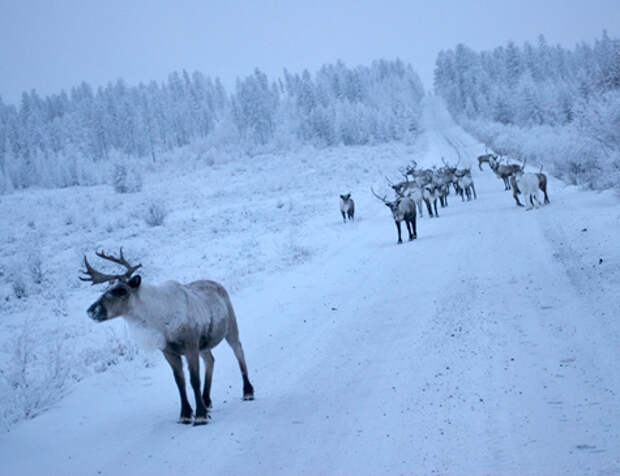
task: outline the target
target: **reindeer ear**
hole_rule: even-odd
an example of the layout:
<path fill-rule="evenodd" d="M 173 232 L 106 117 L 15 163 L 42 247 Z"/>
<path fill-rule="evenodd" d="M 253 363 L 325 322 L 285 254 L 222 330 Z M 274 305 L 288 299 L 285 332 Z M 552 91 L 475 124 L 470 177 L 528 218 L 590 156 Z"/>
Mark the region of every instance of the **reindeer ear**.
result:
<path fill-rule="evenodd" d="M 141 283 L 141 276 L 139 275 L 135 275 L 127 283 L 129 287 L 135 290 L 135 289 L 139 288 L 139 287 Z"/>

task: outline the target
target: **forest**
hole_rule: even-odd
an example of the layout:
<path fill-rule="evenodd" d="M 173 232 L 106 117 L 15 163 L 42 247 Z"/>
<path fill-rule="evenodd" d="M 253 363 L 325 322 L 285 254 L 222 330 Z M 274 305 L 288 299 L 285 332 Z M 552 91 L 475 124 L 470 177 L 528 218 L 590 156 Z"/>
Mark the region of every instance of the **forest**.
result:
<path fill-rule="evenodd" d="M 153 82 L 130 87 L 121 79 L 95 91 L 86 83 L 43 99 L 34 91 L 23 93 L 19 107 L 0 104 L 0 193 L 32 186 L 59 187 L 108 183 L 123 164 L 140 159 L 156 163 L 162 154 L 199 140 L 218 150 L 231 147 L 250 153 L 265 151 L 285 151 L 304 144 L 318 146 L 370 144 L 402 140 L 418 132 L 419 104 L 424 92 L 420 79 L 411 66 L 399 61 L 377 60 L 369 66 L 348 67 L 342 62 L 323 66 L 317 73 L 291 74 L 285 70 L 281 78 L 271 80 L 257 68 L 252 75 L 237 81 L 233 94 L 228 93 L 218 79 L 213 79 L 200 73 L 173 72 L 163 84 Z"/>
<path fill-rule="evenodd" d="M 341 62 L 322 66 L 317 72 L 289 73 L 286 69 L 280 78 L 271 79 L 257 68 L 249 77 L 237 80 L 233 92 L 227 91 L 220 81 L 198 72 L 172 72 L 166 81 L 129 86 L 121 78 L 95 90 L 87 82 L 48 97 L 41 97 L 34 91 L 24 92 L 18 106 L 4 104 L 0 97 L 0 194 L 33 186 L 48 188 L 111 183 L 119 190 L 139 186 L 140 178 L 126 179 L 139 164 L 153 166 L 169 152 L 197 142 L 216 153 L 231 149 L 241 153 L 284 152 L 306 145 L 320 148 L 341 145 L 358 145 L 413 140 L 420 131 L 419 117 L 424 88 L 413 67 L 398 60 L 376 60 L 369 66 L 350 67 Z M 541 34 L 535 45 L 510 42 L 491 51 L 477 52 L 462 44 L 437 56 L 434 82 L 435 94 L 442 96 L 455 120 L 496 154 L 538 166 L 566 182 L 596 189 L 615 188 L 620 181 L 620 41 L 604 32 L 593 44 L 579 43 L 573 50 L 549 45 Z"/>

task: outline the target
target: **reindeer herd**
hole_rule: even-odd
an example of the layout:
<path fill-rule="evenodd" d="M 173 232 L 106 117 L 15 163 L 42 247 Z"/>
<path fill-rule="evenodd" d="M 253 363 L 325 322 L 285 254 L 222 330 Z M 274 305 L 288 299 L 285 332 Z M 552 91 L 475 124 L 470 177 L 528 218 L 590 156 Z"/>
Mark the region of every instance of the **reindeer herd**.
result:
<path fill-rule="evenodd" d="M 458 169 L 458 162 L 455 167 L 450 165 L 442 158 L 443 166 L 424 169 L 418 169 L 416 161 L 399 170 L 405 180 L 395 183 L 385 176 L 388 184 L 394 192 L 394 198 L 389 201 L 387 195 L 379 196 L 371 186 L 371 193 L 390 209 L 397 229 L 398 239 L 397 243 L 402 244 L 401 223 L 405 221 L 410 241 L 417 238 L 416 219 L 418 213 L 423 218 L 425 206 L 429 217 L 439 217 L 438 208 L 438 201 L 441 208 L 448 207 L 448 197 L 452 188 L 456 195 L 461 197 L 462 201 L 477 199 L 477 195 L 470 168 Z"/>
<path fill-rule="evenodd" d="M 389 201 L 387 195 L 379 196 L 371 186 L 371 193 L 390 209 L 397 229 L 398 239 L 397 243 L 402 244 L 402 234 L 401 223 L 405 222 L 410 241 L 417 238 L 416 218 L 418 213 L 422 218 L 425 205 L 430 217 L 439 217 L 437 202 L 438 200 L 441 208 L 447 207 L 451 189 L 464 201 L 478 198 L 470 168 L 458 169 L 458 163 L 454 166 L 449 165 L 442 157 L 443 166 L 419 170 L 415 161 L 399 171 L 405 180 L 395 183 L 385 176 L 388 184 L 394 192 L 394 198 Z M 512 190 L 516 206 L 524 206 L 518 198 L 521 194 L 527 205 L 526 209 L 530 210 L 541 205 L 538 195 L 539 190 L 544 194 L 544 204 L 550 203 L 547 192 L 547 177 L 542 171 L 535 173 L 525 172 L 525 160 L 521 165 L 505 163 L 495 154 L 486 154 L 477 157 L 479 169 L 483 170 L 482 165 L 486 163 L 498 178 L 502 179 L 505 191 Z M 354 204 L 350 193 L 340 196 L 340 209 L 344 222 L 353 219 Z"/>
<path fill-rule="evenodd" d="M 179 423 L 199 425 L 206 424 L 211 403 L 210 392 L 214 363 L 212 349 L 223 340 L 227 341 L 237 358 L 243 381 L 243 400 L 254 399 L 254 388 L 250 382 L 235 315 L 228 293 L 221 285 L 213 281 L 201 280 L 186 284 L 170 281 L 158 286 L 142 284 L 141 275 L 133 275 L 142 265 L 131 265 L 125 258 L 121 247 L 119 258 L 97 251 L 97 256 L 122 266 L 127 270 L 121 274 L 105 274 L 94 269 L 84 256 L 85 272 L 79 279 L 96 284 L 108 283 L 109 286 L 87 310 L 89 317 L 98 323 L 122 316 L 130 323 L 155 337 L 157 345 L 170 365 L 179 393 L 181 404 Z M 442 209 L 447 207 L 451 189 L 463 200 L 478 199 L 470 168 L 458 169 L 458 164 L 451 166 L 442 159 L 443 166 L 419 170 L 415 161 L 399 171 L 404 179 L 396 183 L 385 177 L 395 196 L 389 201 L 387 195 L 379 196 L 371 186 L 371 193 L 390 209 L 397 229 L 398 243 L 402 243 L 401 224 L 404 221 L 410 241 L 417 238 L 416 216 L 423 216 L 425 206 L 430 218 L 439 218 L 437 201 Z M 545 204 L 549 203 L 546 174 L 541 173 L 525 173 L 524 165 L 505 164 L 493 153 L 478 157 L 479 169 L 485 162 L 504 183 L 505 190 L 512 190 L 517 206 L 524 206 L 518 199 L 521 194 L 529 209 L 540 205 L 538 191 L 543 191 Z M 340 212 L 345 223 L 354 219 L 355 205 L 350 193 L 340 195 Z M 187 397 L 182 356 L 184 356 L 189 369 L 190 382 L 195 398 L 195 413 Z M 199 366 L 200 357 L 204 361 L 205 369 L 204 385 L 201 389 Z"/>

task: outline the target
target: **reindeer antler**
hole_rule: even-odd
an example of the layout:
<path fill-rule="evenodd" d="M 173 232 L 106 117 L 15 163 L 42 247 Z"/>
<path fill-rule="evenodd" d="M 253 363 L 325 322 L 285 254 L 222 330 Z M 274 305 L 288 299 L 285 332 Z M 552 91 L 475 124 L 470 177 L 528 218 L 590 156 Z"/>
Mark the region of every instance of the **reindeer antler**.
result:
<path fill-rule="evenodd" d="M 372 187 L 370 189 L 374 196 L 380 200 L 385 203 L 388 203 L 386 199 L 386 196 L 382 197 L 381 197 L 377 194 L 376 193 Z"/>
<path fill-rule="evenodd" d="M 120 257 L 118 258 L 111 255 L 106 255 L 103 251 L 99 252 L 96 252 L 96 255 L 102 258 L 124 266 L 127 270 L 127 272 L 123 274 L 116 274 L 114 275 L 102 273 L 94 269 L 89 263 L 85 255 L 84 258 L 84 263 L 87 271 L 80 271 L 87 276 L 79 276 L 79 279 L 83 281 L 90 281 L 92 285 L 108 282 L 112 282 L 116 280 L 128 280 L 134 272 L 142 266 L 141 264 L 134 266 L 128 263 L 123 254 L 122 247 L 120 249 Z"/>

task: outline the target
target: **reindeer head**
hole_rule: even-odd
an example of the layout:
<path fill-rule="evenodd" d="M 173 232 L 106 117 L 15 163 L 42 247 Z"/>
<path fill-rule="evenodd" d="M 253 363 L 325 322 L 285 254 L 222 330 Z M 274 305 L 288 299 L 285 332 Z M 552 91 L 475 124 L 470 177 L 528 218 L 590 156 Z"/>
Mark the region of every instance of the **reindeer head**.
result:
<path fill-rule="evenodd" d="M 103 283 L 111 283 L 112 285 L 101 295 L 99 299 L 88 308 L 87 312 L 90 318 L 98 322 L 102 322 L 108 320 L 127 314 L 130 309 L 129 305 L 131 296 L 137 291 L 141 283 L 141 275 L 131 276 L 142 265 L 132 266 L 125 259 L 121 248 L 119 258 L 100 252 L 96 252 L 97 256 L 124 266 L 128 271 L 123 274 L 111 275 L 102 273 L 95 270 L 89 263 L 85 255 L 84 262 L 87 271 L 82 271 L 86 276 L 80 276 L 79 279 L 86 281 L 90 281 L 93 285 Z"/>
<path fill-rule="evenodd" d="M 400 200 L 402 199 L 402 196 L 393 201 L 388 201 L 386 196 L 380 197 L 371 186 L 371 191 L 375 197 L 382 201 L 390 210 L 395 220 L 397 220 L 398 213 Z M 395 192 L 397 190 L 394 188 Z"/>
<path fill-rule="evenodd" d="M 351 197 L 351 193 L 349 193 L 345 195 L 340 195 L 340 197 L 343 202 L 347 202 L 350 198 Z"/>

